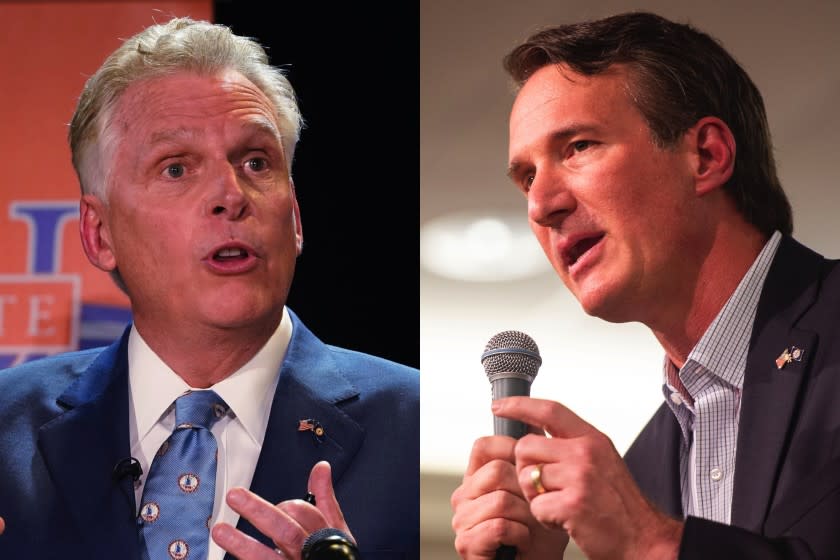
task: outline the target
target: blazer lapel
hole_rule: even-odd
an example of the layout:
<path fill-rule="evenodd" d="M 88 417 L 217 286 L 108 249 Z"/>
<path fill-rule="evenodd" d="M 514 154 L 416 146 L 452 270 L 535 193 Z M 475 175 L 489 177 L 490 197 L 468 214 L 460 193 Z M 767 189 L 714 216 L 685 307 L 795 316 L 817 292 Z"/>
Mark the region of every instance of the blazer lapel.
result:
<path fill-rule="evenodd" d="M 657 466 L 669 466 L 660 471 L 662 478 L 656 499 L 666 513 L 679 518 L 683 517 L 683 511 L 681 497 L 680 470 L 680 449 L 682 437 L 678 423 L 671 410 L 663 408 L 662 413 L 664 417 L 660 419 L 661 446 L 658 450 L 659 454 L 656 466 L 652 465 L 651 472 L 658 472 Z"/>
<path fill-rule="evenodd" d="M 305 497 L 310 469 L 319 461 L 325 460 L 331 463 L 333 482 L 336 486 L 363 442 L 364 429 L 340 409 L 341 402 L 356 397 L 359 392 L 341 373 L 328 348 L 321 342 L 292 314 L 294 324 L 292 337 L 280 373 L 263 444 L 250 489 L 271 503 Z M 241 518 L 236 527 L 273 548 L 273 544 L 247 521 Z M 312 429 L 299 429 L 304 419 L 323 428 L 324 434 L 319 438 Z"/>
<path fill-rule="evenodd" d="M 760 531 L 772 501 L 781 466 L 794 425 L 793 418 L 813 352 L 817 344 L 817 334 L 794 327 L 797 321 L 812 304 L 816 296 L 821 257 L 789 238 L 783 238 L 763 289 L 753 330 L 746 368 L 740 414 L 731 520 L 733 524 L 755 531 Z M 798 359 L 777 361 L 786 349 L 791 354 L 799 348 Z"/>
<path fill-rule="evenodd" d="M 76 382 L 59 397 L 58 404 L 67 411 L 41 426 L 38 444 L 51 478 L 66 505 L 66 510 L 74 522 L 81 541 L 85 543 L 90 557 L 138 559 L 139 548 L 125 545 L 137 542 L 134 497 L 131 480 L 127 478 L 117 484 L 111 476 L 116 463 L 130 454 L 128 415 L 127 341 L 129 332 L 127 328 L 122 338 L 101 353 Z"/>
<path fill-rule="evenodd" d="M 639 435 L 625 455 L 625 460 L 636 482 L 647 498 L 664 512 L 676 518 L 683 518 L 680 477 L 680 448 L 682 436 L 678 423 L 672 411 L 663 403 Z"/>

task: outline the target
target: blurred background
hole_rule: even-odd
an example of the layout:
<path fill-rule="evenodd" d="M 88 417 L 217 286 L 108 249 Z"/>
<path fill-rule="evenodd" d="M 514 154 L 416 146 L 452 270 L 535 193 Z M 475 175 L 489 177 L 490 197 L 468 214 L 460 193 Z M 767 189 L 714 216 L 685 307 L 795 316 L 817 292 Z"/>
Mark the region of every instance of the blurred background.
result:
<path fill-rule="evenodd" d="M 517 329 L 529 334 L 538 344 L 544 362 L 532 386 L 532 395 L 559 400 L 611 437 L 618 451 L 623 453 L 663 398 L 660 390 L 663 353 L 651 334 L 639 324 L 611 324 L 586 316 L 551 270 L 527 227 L 525 200 L 506 178 L 508 113 L 513 99 L 512 89 L 500 61 L 515 44 L 543 26 L 592 18 L 638 9 L 650 10 L 680 22 L 690 23 L 718 38 L 743 66 L 764 95 L 780 175 L 794 209 L 794 237 L 829 257 L 840 257 L 840 226 L 836 216 L 840 208 L 839 171 L 835 165 L 840 149 L 840 73 L 835 58 L 840 49 L 840 4 L 817 1 L 771 3 L 750 0 L 697 2 L 604 0 L 597 2 L 571 2 L 567 0 L 461 0 L 420 0 L 420 324 L 422 384 L 421 444 L 423 560 L 455 559 L 449 495 L 460 482 L 474 438 L 492 433 L 490 385 L 478 358 L 490 338 L 500 330 Z M 578 550 L 570 550 L 565 558 L 582 558 Z"/>

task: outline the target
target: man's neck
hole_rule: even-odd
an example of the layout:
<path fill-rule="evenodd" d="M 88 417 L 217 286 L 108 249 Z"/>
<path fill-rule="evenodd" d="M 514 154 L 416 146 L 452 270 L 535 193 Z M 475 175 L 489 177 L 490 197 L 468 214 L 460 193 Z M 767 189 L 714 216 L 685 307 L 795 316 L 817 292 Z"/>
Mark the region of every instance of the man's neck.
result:
<path fill-rule="evenodd" d="M 722 232 L 716 239 L 699 268 L 699 272 L 690 301 L 684 302 L 681 308 L 679 302 L 670 309 L 681 309 L 675 313 L 664 313 L 660 321 L 648 325 L 674 365 L 680 368 L 684 365 L 690 352 L 699 341 L 717 315 L 734 292 L 766 243 L 767 237 L 750 226 L 737 228 L 738 231 Z"/>
<path fill-rule="evenodd" d="M 230 376 L 256 355 L 276 330 L 282 318 L 282 312 L 278 317 L 238 328 L 223 328 L 189 325 L 169 325 L 169 328 L 162 328 L 159 323 L 149 323 L 141 317 L 134 316 L 135 326 L 152 351 L 191 387 L 198 388 L 207 388 Z"/>

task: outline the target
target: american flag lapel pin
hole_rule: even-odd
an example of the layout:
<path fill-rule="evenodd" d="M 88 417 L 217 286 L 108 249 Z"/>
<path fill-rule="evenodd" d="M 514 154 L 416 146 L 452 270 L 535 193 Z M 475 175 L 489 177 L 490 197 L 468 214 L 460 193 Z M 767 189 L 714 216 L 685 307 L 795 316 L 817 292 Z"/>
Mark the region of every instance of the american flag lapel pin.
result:
<path fill-rule="evenodd" d="M 299 422 L 298 431 L 311 431 L 319 443 L 323 441 L 323 438 L 325 434 L 325 431 L 323 427 L 319 422 L 314 419 L 308 418 L 310 419 L 300 419 Z"/>
<path fill-rule="evenodd" d="M 799 362 L 801 361 L 805 350 L 796 346 L 792 346 L 789 348 L 785 348 L 784 350 L 776 360 L 777 369 L 781 369 L 785 367 L 785 365 L 794 361 Z"/>
<path fill-rule="evenodd" d="M 792 359 L 788 349 L 786 348 L 779 356 L 775 361 L 776 363 L 777 369 L 781 369 Z"/>

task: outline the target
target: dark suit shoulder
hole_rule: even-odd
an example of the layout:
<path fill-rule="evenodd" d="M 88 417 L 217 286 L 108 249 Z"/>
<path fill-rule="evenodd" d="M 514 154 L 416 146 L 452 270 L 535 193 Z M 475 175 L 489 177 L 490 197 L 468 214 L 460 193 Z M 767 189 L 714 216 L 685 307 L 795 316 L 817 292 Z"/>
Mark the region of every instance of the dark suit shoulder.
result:
<path fill-rule="evenodd" d="M 420 393 L 419 370 L 372 355 L 337 347 L 327 346 L 341 375 L 358 390 L 358 397 L 345 404 L 343 409 L 361 423 L 367 423 L 369 431 L 372 423 L 382 428 L 384 423 L 392 428 L 398 428 L 405 433 L 419 430 L 419 413 Z"/>
<path fill-rule="evenodd" d="M 360 390 L 362 399 L 375 394 L 384 394 L 396 391 L 404 393 L 407 399 L 419 400 L 419 370 L 378 356 L 325 343 L 309 330 L 292 310 L 288 310 L 293 322 L 294 330 L 284 362 L 284 366 L 297 371 L 301 381 L 317 394 L 338 390 L 338 386 L 346 382 L 353 388 L 346 394 L 352 394 Z M 318 379 L 303 379 L 313 371 L 319 371 Z"/>
<path fill-rule="evenodd" d="M 415 368 L 380 357 L 344 348 L 328 345 L 326 346 L 335 356 L 337 363 L 342 364 L 343 373 L 349 373 L 353 378 L 357 379 L 369 377 L 380 383 L 405 385 L 419 387 L 419 370 Z"/>

